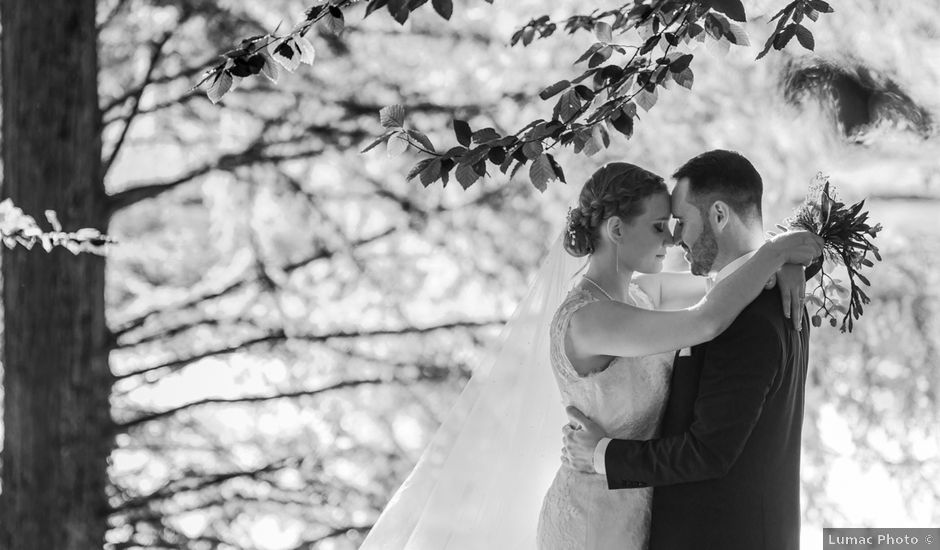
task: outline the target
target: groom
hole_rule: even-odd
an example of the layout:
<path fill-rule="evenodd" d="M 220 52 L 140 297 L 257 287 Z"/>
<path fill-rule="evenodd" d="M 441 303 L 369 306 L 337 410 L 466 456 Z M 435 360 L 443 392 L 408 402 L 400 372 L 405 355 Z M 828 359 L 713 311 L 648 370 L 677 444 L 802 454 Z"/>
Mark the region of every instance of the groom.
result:
<path fill-rule="evenodd" d="M 787 550 L 799 548 L 800 510 L 800 451 L 809 331 L 805 314 L 798 332 L 784 316 L 777 290 L 765 290 L 714 340 L 677 353 L 660 438 L 648 441 L 607 439 L 599 427 L 574 407 L 567 409 L 573 426 L 565 427 L 565 461 L 574 468 L 606 475 L 610 490 L 654 486 L 649 549 Z M 684 248 L 694 275 L 715 274 L 716 283 L 738 268 L 764 241 L 761 213 L 762 180 L 750 162 L 735 152 L 714 150 L 691 159 L 673 175 L 677 182 L 672 197 L 672 213 L 678 220 L 676 243 Z"/>

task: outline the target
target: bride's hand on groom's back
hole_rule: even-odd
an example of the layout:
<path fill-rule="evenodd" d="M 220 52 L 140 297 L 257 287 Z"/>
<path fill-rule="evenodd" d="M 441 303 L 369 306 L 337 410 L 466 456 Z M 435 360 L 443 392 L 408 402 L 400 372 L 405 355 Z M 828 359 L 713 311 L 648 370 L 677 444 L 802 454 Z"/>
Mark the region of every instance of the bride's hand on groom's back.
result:
<path fill-rule="evenodd" d="M 602 428 L 575 407 L 569 405 L 566 409 L 570 422 L 563 427 L 564 448 L 562 450 L 562 462 L 577 470 L 587 473 L 595 473 L 594 462 L 594 452 L 599 441 L 606 436 Z"/>

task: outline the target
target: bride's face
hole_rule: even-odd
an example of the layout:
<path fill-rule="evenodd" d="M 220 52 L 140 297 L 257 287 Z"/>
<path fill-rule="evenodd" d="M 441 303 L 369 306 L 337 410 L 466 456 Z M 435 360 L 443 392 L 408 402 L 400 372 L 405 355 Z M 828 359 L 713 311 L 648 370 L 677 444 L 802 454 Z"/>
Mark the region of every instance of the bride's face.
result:
<path fill-rule="evenodd" d="M 656 273 L 662 271 L 667 247 L 672 245 L 673 239 L 669 227 L 671 211 L 669 194 L 659 193 L 646 199 L 645 212 L 633 220 L 631 224 L 623 226 L 623 237 L 620 242 L 619 258 L 622 269 L 642 273 Z"/>

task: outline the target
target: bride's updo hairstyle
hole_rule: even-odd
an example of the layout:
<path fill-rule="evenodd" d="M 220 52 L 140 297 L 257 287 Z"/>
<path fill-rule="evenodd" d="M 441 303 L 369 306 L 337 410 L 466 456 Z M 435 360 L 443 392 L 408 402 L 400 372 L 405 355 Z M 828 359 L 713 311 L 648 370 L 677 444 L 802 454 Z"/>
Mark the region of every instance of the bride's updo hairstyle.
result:
<path fill-rule="evenodd" d="M 579 196 L 578 206 L 569 210 L 564 248 L 572 256 L 581 257 L 591 254 L 596 250 L 601 226 L 609 217 L 618 216 L 625 224 L 630 224 L 633 220 L 644 212 L 646 200 L 657 193 L 668 194 L 668 188 L 662 178 L 644 169 L 629 163 L 616 162 L 604 165 L 591 176 L 584 185 Z"/>

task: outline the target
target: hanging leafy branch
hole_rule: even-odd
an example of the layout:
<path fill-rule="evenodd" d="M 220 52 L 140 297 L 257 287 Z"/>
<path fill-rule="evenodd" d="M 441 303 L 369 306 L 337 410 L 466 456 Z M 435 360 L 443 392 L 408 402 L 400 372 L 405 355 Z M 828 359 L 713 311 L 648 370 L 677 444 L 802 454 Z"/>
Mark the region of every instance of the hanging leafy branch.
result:
<path fill-rule="evenodd" d="M 439 180 L 446 186 L 452 174 L 462 187 L 469 188 L 495 167 L 512 177 L 527 164 L 529 180 L 542 192 L 552 180 L 564 180 L 564 172 L 550 152 L 558 146 L 572 146 L 575 152 L 591 156 L 609 146 L 612 130 L 631 138 L 639 109 L 649 111 L 656 105 L 660 90 L 671 81 L 690 90 L 694 84 L 693 57 L 685 48 L 693 41 L 713 40 L 725 45 L 749 45 L 749 39 L 741 24 L 747 20 L 742 0 L 631 0 L 618 8 L 573 16 L 555 23 L 547 15 L 533 19 L 512 35 L 511 44 L 529 45 L 535 39 L 548 37 L 561 27 L 571 34 L 581 31 L 593 31 L 596 41 L 574 63 L 587 66 L 580 75 L 549 85 L 538 94 L 543 101 L 556 98 L 550 119 L 538 119 L 507 136 L 490 127 L 474 129 L 464 120 L 452 121 L 457 145 L 441 152 L 423 132 L 405 127 L 405 107 L 398 105 L 383 108 L 379 118 L 386 132 L 364 148 L 364 152 L 384 143 L 392 155 L 412 148 L 427 155 L 412 167 L 407 179 L 418 179 L 426 187 Z M 222 62 L 211 70 L 200 84 L 208 83 L 208 97 L 216 102 L 241 79 L 262 72 L 275 81 L 264 69 L 277 63 L 291 72 L 302 62 L 313 62 L 313 47 L 304 36 L 318 22 L 337 34 L 342 28 L 342 10 L 357 1 L 345 0 L 325 3 L 307 10 L 306 19 L 285 36 L 271 34 L 244 39 L 239 48 L 225 54 Z M 782 50 L 794 35 L 810 51 L 816 46 L 812 33 L 801 22 L 834 11 L 824 0 L 793 0 L 770 20 L 778 22 L 758 60 L 772 48 Z M 369 0 L 365 16 L 384 7 L 402 25 L 413 11 L 426 4 L 428 0 Z M 432 8 L 447 20 L 453 12 L 452 0 L 433 0 Z M 635 30 L 637 36 L 625 36 Z"/>
<path fill-rule="evenodd" d="M 46 252 L 51 252 L 54 247 L 61 246 L 76 254 L 87 252 L 104 255 L 106 251 L 106 246 L 117 241 L 95 229 L 89 228 L 81 228 L 74 232 L 64 232 L 55 212 L 51 210 L 46 210 L 45 215 L 53 230 L 48 232 L 42 230 L 33 217 L 25 214 L 20 208 L 16 207 L 10 198 L 0 202 L 0 236 L 4 245 L 11 249 L 19 245 L 31 250 L 38 241 Z"/>
<path fill-rule="evenodd" d="M 221 62 L 209 69 L 193 88 L 205 86 L 208 97 L 214 103 L 219 102 L 225 94 L 237 88 L 241 80 L 261 73 L 275 84 L 278 80 L 281 68 L 292 73 L 303 63 L 312 64 L 315 58 L 315 47 L 305 36 L 317 24 L 336 36 L 341 35 L 345 27 L 345 16 L 343 10 L 361 0 L 339 0 L 312 6 L 306 11 L 304 20 L 297 24 L 287 34 L 277 35 L 277 29 L 271 33 L 249 37 L 241 41 L 238 47 L 223 54 Z M 405 23 L 412 12 L 428 1 L 426 0 L 370 0 L 366 8 L 366 17 L 382 7 L 386 7 L 390 15 L 401 24 Z M 453 11 L 453 0 L 432 0 L 433 9 L 442 17 L 449 20 Z M 493 0 L 484 0 L 491 4 Z"/>

